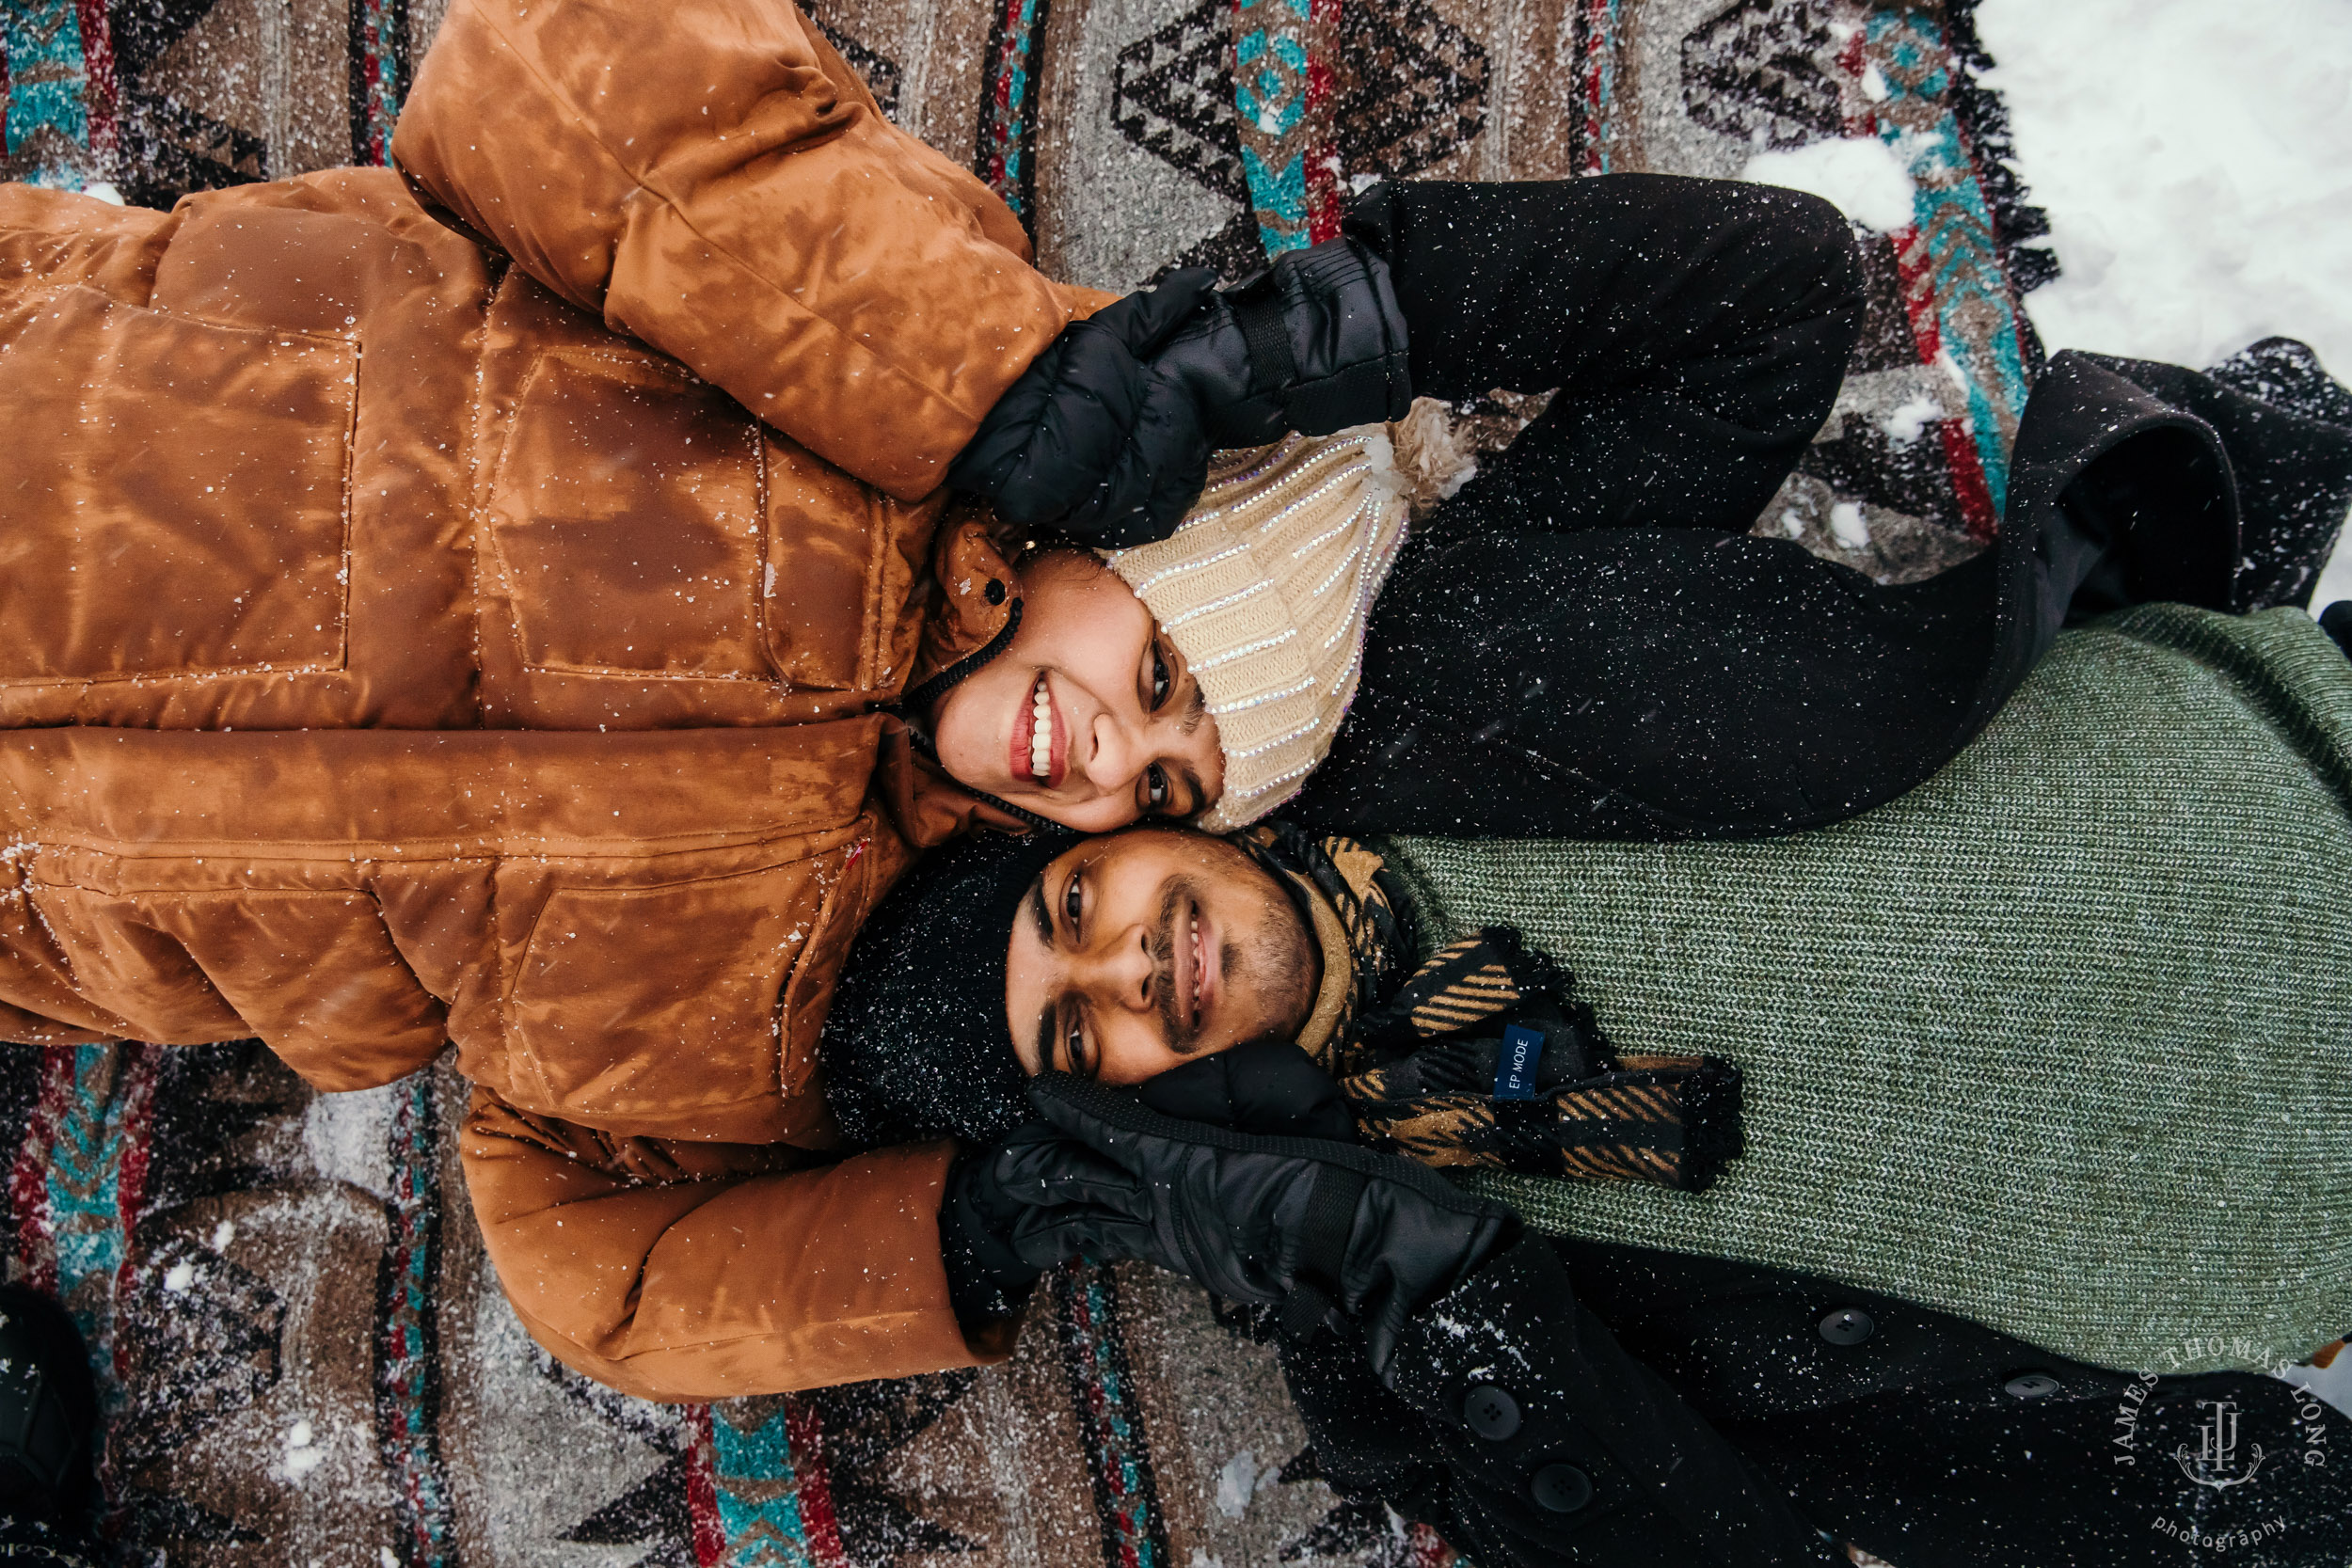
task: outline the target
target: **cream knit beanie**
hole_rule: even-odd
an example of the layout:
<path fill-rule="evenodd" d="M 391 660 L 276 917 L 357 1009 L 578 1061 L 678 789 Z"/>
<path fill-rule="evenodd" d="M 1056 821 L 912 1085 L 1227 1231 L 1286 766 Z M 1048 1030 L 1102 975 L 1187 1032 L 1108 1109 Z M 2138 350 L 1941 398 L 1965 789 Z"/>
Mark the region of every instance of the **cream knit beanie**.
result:
<path fill-rule="evenodd" d="M 1323 437 L 1292 436 L 1273 448 L 1218 454 L 1198 503 L 1167 541 L 1102 554 L 1168 633 L 1200 682 L 1208 711 L 1216 721 L 1225 764 L 1223 793 L 1199 823 L 1220 833 L 1254 822 L 1293 797 L 1326 755 L 1358 687 L 1368 614 L 1406 536 L 1411 483 L 1399 473 L 1389 429 L 1372 424 Z M 1409 417 L 1394 432 L 1409 440 Z"/>

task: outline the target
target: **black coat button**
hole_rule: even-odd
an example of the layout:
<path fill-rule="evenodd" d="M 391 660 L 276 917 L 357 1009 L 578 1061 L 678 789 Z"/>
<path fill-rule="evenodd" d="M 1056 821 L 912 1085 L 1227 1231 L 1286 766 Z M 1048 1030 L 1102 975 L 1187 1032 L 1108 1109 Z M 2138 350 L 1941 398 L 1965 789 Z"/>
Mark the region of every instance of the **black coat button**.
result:
<path fill-rule="evenodd" d="M 991 578 L 983 591 L 987 602 L 992 606 L 1000 605 L 1006 600 L 1008 591 L 1001 579 Z"/>
<path fill-rule="evenodd" d="M 1534 1500 L 1542 1508 L 1557 1513 L 1571 1513 L 1582 1508 L 1592 1497 L 1593 1488 L 1587 1474 L 1577 1466 L 1565 1463 L 1555 1463 L 1539 1469 L 1532 1479 L 1531 1489 Z"/>
<path fill-rule="evenodd" d="M 1848 1347 L 1861 1344 L 1874 1333 L 1875 1322 L 1867 1312 L 1856 1307 L 1841 1307 L 1827 1314 L 1819 1322 L 1818 1328 L 1821 1338 L 1832 1345 Z"/>
<path fill-rule="evenodd" d="M 2061 1386 L 2056 1376 L 2041 1371 L 2026 1371 L 2014 1376 L 2004 1385 L 2004 1391 L 2016 1399 L 2026 1400 L 2041 1398 L 2058 1391 Z"/>
<path fill-rule="evenodd" d="M 1514 1398 L 1502 1387 L 1489 1384 L 1480 1384 L 1470 1389 L 1464 1402 L 1463 1418 L 1470 1430 L 1481 1438 L 1492 1442 L 1505 1441 L 1518 1433 L 1522 1425 L 1521 1412 Z"/>

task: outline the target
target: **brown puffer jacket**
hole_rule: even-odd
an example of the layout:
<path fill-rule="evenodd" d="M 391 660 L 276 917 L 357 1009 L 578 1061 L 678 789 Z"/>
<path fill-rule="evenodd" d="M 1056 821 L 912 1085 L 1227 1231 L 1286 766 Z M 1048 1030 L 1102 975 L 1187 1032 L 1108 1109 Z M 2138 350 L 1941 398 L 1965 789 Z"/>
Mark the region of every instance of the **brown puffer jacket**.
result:
<path fill-rule="evenodd" d="M 956 830 L 977 804 L 914 761 L 884 705 L 1006 627 L 1010 577 L 976 519 L 946 520 L 938 476 L 1002 389 L 1091 297 L 1042 279 L 1010 214 L 979 182 L 891 126 L 837 55 L 783 0 L 459 0 L 419 76 L 394 150 L 431 211 L 394 172 L 348 170 L 189 198 L 167 215 L 0 186 L 0 419 L 10 454 L 0 496 L 0 1038 L 58 1044 L 117 1037 L 179 1044 L 258 1035 L 320 1089 L 379 1085 L 454 1047 L 478 1093 L 464 1154 L 492 1258 L 527 1323 L 563 1359 L 635 1393 L 692 1398 L 896 1374 L 974 1359 L 947 1307 L 934 1226 L 944 1146 L 836 1162 L 813 1053 L 837 967 L 860 919 L 920 846 Z"/>

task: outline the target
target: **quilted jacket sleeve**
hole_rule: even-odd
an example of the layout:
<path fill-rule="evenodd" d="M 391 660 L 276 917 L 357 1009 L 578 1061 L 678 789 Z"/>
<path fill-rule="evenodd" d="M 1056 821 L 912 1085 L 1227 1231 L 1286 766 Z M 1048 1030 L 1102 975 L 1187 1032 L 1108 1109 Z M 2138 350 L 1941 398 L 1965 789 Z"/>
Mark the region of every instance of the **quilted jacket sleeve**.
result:
<path fill-rule="evenodd" d="M 882 118 L 867 89 L 814 26 L 785 0 L 454 0 L 402 115 L 393 152 L 405 173 L 550 289 L 684 363 L 817 454 L 904 500 L 930 492 L 998 396 L 1094 294 L 1054 285 L 1029 266 L 1029 244 L 1009 209 L 977 180 Z"/>
<path fill-rule="evenodd" d="M 687 1401 L 775 1392 L 982 1364 L 1009 1353 L 1010 1343 L 971 1346 L 954 1320 L 939 1252 L 937 1206 L 953 1147 L 944 1143 L 888 1149 L 833 1163 L 790 1148 L 627 1138 L 516 1111 L 486 1091 L 476 1091 L 460 1148 L 472 1203 L 500 1280 L 526 1328 L 563 1363 L 627 1393 L 652 1400 Z"/>

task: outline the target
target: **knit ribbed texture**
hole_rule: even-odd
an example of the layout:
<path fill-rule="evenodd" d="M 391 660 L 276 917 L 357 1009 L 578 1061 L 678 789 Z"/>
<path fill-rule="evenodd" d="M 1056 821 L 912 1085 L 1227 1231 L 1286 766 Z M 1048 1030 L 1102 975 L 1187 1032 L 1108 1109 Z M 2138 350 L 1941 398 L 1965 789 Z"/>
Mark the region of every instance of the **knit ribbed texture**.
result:
<path fill-rule="evenodd" d="M 1408 505 L 1382 427 L 1369 426 L 1317 439 L 1294 436 L 1270 450 L 1223 454 L 1196 507 L 1168 540 L 1103 556 L 1152 612 L 1194 671 L 1217 727 L 1225 761 L 1224 792 L 1200 823 L 1214 832 L 1247 826 L 1292 797 L 1325 755 L 1358 686 L 1366 619 L 1405 535 Z"/>
<path fill-rule="evenodd" d="M 1623 1184 L 1488 1176 L 1476 1183 L 1551 1231 L 1788 1266 L 1950 1310 L 2058 1353 L 2116 1367 L 2171 1372 L 2301 1358 L 2352 1325 L 2352 664 L 2296 610 L 2234 619 L 2152 605 L 2067 635 L 1982 736 L 1913 794 L 1849 823 L 1777 841 L 1659 846 L 1401 840 L 1384 846 L 1444 932 L 1502 920 L 1565 962 L 1622 1050 L 1723 1053 L 1745 1069 L 1747 1152 L 1704 1197 Z"/>

